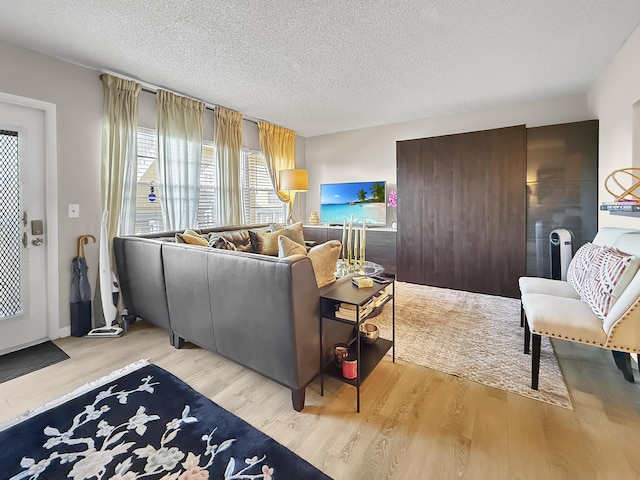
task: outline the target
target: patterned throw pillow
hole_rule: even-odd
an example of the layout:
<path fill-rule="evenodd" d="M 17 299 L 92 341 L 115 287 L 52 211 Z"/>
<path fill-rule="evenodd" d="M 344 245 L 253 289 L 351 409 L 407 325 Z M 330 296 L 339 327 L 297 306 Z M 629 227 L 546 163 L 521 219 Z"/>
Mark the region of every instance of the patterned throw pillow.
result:
<path fill-rule="evenodd" d="M 588 273 L 581 296 L 582 300 L 588 303 L 595 315 L 604 320 L 612 306 L 637 273 L 640 261 L 634 256 L 621 252 L 614 248 L 608 247 L 601 247 L 601 254 L 597 262 L 592 265 Z"/>
<path fill-rule="evenodd" d="M 341 249 L 341 243 L 335 239 L 313 247 L 306 253 L 306 248 L 289 238 L 281 235 L 278 239 L 279 249 L 278 257 L 283 258 L 291 255 L 298 254 L 307 255 L 310 259 L 312 264 L 317 284 L 319 288 L 329 284 L 336 280 L 335 272 L 337 263 Z"/>
<path fill-rule="evenodd" d="M 577 250 L 568 267 L 567 272 L 567 281 L 576 291 L 581 296 L 587 276 L 591 267 L 594 263 L 598 263 L 597 261 L 602 252 L 603 247 L 587 242 Z"/>
<path fill-rule="evenodd" d="M 211 236 L 209 242 L 209 246 L 213 248 L 236 251 L 236 246 L 232 242 L 221 236 Z"/>

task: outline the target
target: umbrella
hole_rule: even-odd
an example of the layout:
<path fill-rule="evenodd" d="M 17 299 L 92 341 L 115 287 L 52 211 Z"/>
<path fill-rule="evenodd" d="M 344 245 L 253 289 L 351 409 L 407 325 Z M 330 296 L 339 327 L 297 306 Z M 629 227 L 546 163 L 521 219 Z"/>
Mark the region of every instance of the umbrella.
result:
<path fill-rule="evenodd" d="M 84 245 L 88 244 L 90 238 L 95 243 L 95 236 L 89 234 L 78 237 L 77 246 L 77 256 L 72 259 L 72 274 L 70 314 L 71 312 L 71 332 L 72 336 L 85 336 L 91 329 L 91 290 L 87 274 L 88 268 L 84 255 Z"/>

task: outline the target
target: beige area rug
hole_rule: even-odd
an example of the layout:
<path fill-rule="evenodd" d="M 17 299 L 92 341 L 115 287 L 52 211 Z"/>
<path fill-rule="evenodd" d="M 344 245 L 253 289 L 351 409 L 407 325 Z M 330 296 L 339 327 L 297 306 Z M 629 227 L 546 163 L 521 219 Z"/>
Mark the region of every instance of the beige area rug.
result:
<path fill-rule="evenodd" d="M 409 362 L 558 406 L 572 409 L 571 400 L 549 338 L 542 337 L 539 385 L 539 391 L 531 390 L 531 356 L 523 354 L 523 330 L 520 326 L 520 300 L 400 282 L 396 282 L 396 357 Z M 382 313 L 368 321 L 379 326 L 382 337 L 391 339 L 391 305 L 387 304 Z"/>

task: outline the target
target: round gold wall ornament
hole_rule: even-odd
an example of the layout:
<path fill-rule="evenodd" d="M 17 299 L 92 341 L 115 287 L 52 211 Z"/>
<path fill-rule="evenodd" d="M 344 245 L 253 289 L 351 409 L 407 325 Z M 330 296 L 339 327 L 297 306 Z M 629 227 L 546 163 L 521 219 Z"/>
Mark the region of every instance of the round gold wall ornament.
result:
<path fill-rule="evenodd" d="M 605 180 L 605 189 L 614 197 L 615 201 L 632 200 L 640 200 L 640 168 L 631 167 L 615 170 L 610 173 Z M 630 186 L 628 187 L 623 184 L 629 184 L 629 178 L 626 177 L 630 177 Z"/>

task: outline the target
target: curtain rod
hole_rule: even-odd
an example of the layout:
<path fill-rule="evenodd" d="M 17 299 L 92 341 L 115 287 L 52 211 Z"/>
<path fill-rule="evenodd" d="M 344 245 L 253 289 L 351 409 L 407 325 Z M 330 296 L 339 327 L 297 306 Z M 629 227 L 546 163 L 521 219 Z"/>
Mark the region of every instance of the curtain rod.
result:
<path fill-rule="evenodd" d="M 157 90 L 161 88 L 143 81 L 123 75 L 118 73 L 114 73 L 109 71 L 104 71 L 98 76 L 99 80 L 103 72 L 104 73 L 117 77 L 123 78 L 141 84 L 141 91 L 157 95 Z M 257 125 L 259 121 L 264 121 L 267 123 L 271 123 L 263 120 L 252 117 L 249 117 L 242 114 L 243 120 L 246 120 Z M 217 106 L 213 104 L 210 104 L 199 99 L 195 99 L 205 104 L 205 108 L 213 112 Z M 191 96 L 179 93 L 172 91 L 172 93 L 191 98 L 195 98 Z M 164 90 L 171 91 L 167 89 L 166 89 Z"/>
<path fill-rule="evenodd" d="M 260 120 L 252 117 L 248 117 L 242 114 L 242 119 L 248 121 L 257 125 Z M 143 92 L 150 93 L 156 95 L 157 93 L 157 87 L 155 90 L 151 88 L 145 87 L 140 88 Z M 202 102 L 205 103 L 205 109 L 212 111 L 218 106 L 211 104 L 206 103 L 208 102 Z M 187 96 L 185 97 L 194 98 L 187 95 L 177 94 L 178 95 Z M 203 100 L 195 99 L 201 101 Z M 224 108 L 226 107 L 221 107 Z"/>

